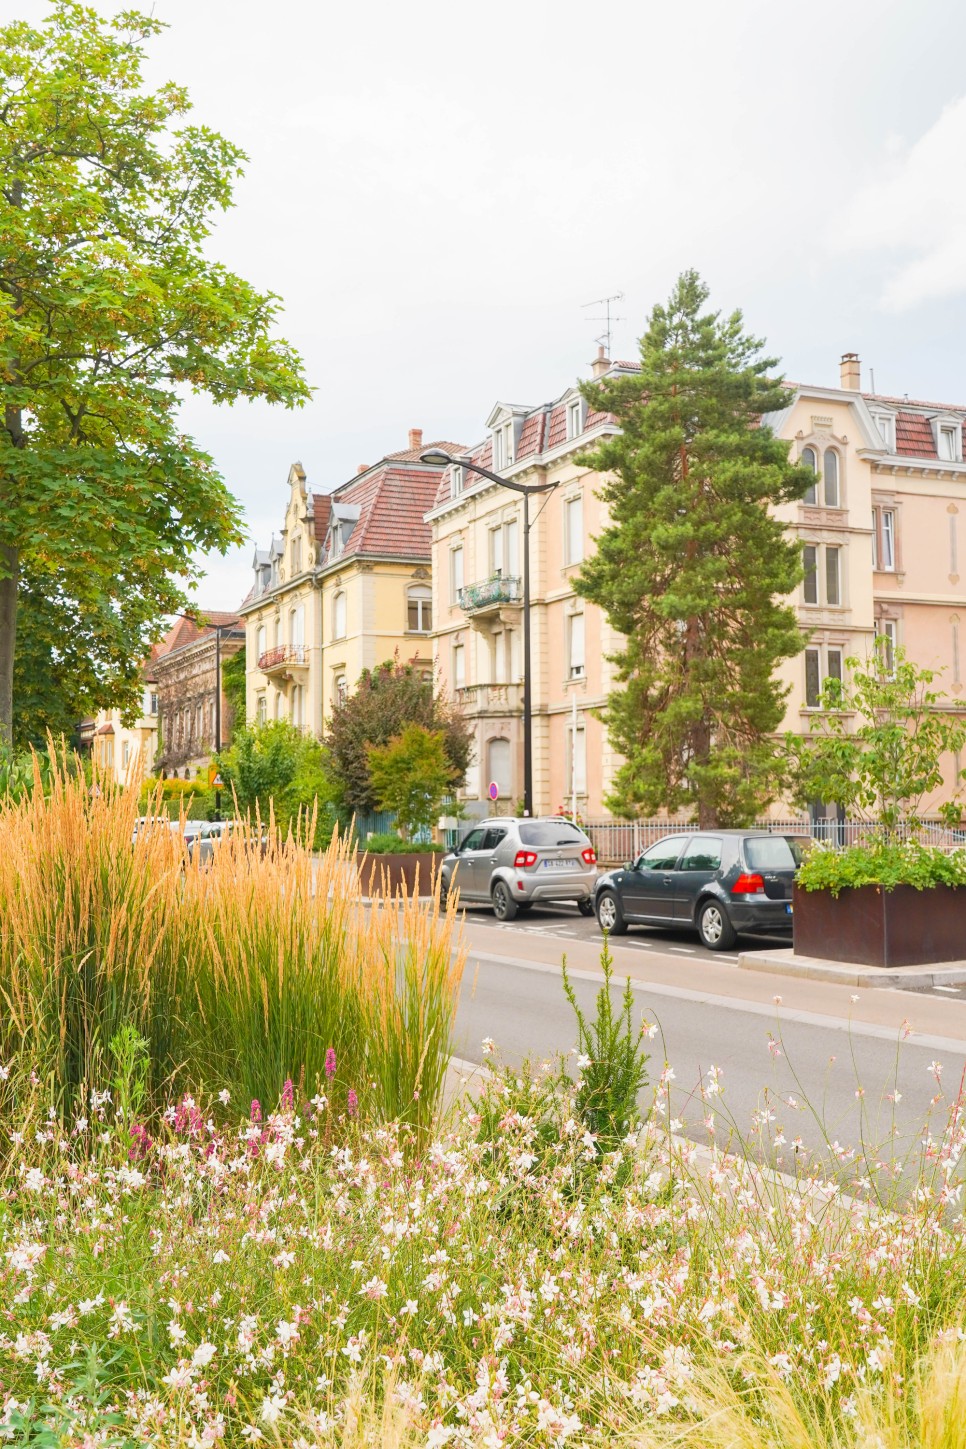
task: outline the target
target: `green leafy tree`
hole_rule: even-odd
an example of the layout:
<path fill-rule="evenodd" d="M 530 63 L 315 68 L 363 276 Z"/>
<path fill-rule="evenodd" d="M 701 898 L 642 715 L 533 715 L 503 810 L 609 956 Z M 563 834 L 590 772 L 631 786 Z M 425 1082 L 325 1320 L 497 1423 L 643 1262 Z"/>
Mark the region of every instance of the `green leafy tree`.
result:
<path fill-rule="evenodd" d="M 846 658 L 847 680 L 827 679 L 822 692 L 822 712 L 811 719 L 809 736 L 786 735 L 795 801 L 803 806 L 817 799 L 842 806 L 851 815 L 878 823 L 878 836 L 885 844 L 895 840 L 909 826 L 919 824 L 924 799 L 943 788 L 943 757 L 955 757 L 966 743 L 966 725 L 960 716 L 943 709 L 940 692 L 931 688 L 938 672 L 914 664 L 901 646 L 893 649 L 890 640 L 879 639 L 869 659 Z M 956 779 L 952 796 L 937 805 L 937 814 L 949 825 L 959 824 L 961 773 Z"/>
<path fill-rule="evenodd" d="M 370 779 L 378 809 L 391 812 L 396 815 L 401 835 L 411 839 L 419 830 L 430 827 L 440 815 L 443 802 L 457 782 L 457 773 L 446 752 L 446 742 L 442 731 L 433 731 L 411 723 L 394 739 L 384 746 L 370 746 L 368 752 Z"/>
<path fill-rule="evenodd" d="M 331 812 L 327 809 L 335 793 L 323 748 L 318 739 L 304 734 L 286 719 L 238 729 L 231 747 L 215 756 L 226 790 L 236 799 L 242 814 L 258 812 L 266 822 L 272 809 L 279 825 L 284 829 L 295 824 L 300 814 L 306 819 L 317 806 L 319 815 L 316 843 L 320 844 L 331 831 Z"/>
<path fill-rule="evenodd" d="M 681 275 L 667 304 L 655 307 L 640 343 L 640 373 L 584 385 L 588 405 L 615 416 L 622 430 L 584 459 L 609 477 L 600 490 L 611 517 L 576 582 L 580 594 L 600 605 L 626 642 L 614 656 L 618 682 L 602 713 L 614 746 L 625 758 L 608 803 L 622 815 L 689 808 L 703 827 L 747 821 L 767 803 L 779 784 L 781 755 L 773 739 L 783 717 L 785 693 L 775 676 L 776 665 L 799 652 L 803 641 L 787 597 L 801 577 L 801 555 L 771 508 L 803 496 L 814 475 L 788 461 L 788 445 L 759 423 L 760 417 L 785 406 L 789 397 L 759 341 L 745 333 L 740 312 L 727 317 L 703 310 L 709 293 L 695 272 Z"/>
<path fill-rule="evenodd" d="M 469 726 L 453 703 L 433 690 L 433 682 L 412 666 L 401 664 L 397 658 L 362 674 L 355 690 L 333 711 L 326 736 L 332 776 L 344 814 L 367 813 L 380 808 L 371 776 L 370 750 L 395 740 L 408 724 L 418 724 L 426 730 L 441 732 L 455 787 L 464 780 L 472 752 L 472 739 Z"/>
<path fill-rule="evenodd" d="M 56 643 L 48 717 L 56 724 L 71 693 L 62 680 L 75 674 L 69 652 L 83 641 L 89 662 L 79 670 L 72 705 L 97 677 L 98 703 L 134 706 L 140 680 L 134 670 L 162 630 L 164 617 L 184 608 L 183 582 L 197 576 L 197 551 L 226 548 L 240 539 L 238 508 L 208 457 L 178 426 L 178 405 L 187 389 L 226 403 L 243 396 L 296 406 L 308 396 L 298 355 L 271 334 L 279 303 L 273 293 L 260 293 L 206 254 L 214 215 L 229 207 L 244 153 L 209 128 L 179 124 L 190 107 L 185 90 L 171 83 L 147 92 L 140 76 L 145 42 L 164 28 L 154 18 L 129 10 L 107 19 L 73 0 L 56 0 L 45 26 L 16 21 L 0 28 L 0 657 L 0 737 L 12 735 L 20 578 L 46 606 L 42 617 L 27 619 L 17 681 L 28 688 L 31 736 L 44 712 L 45 684 L 36 667 L 58 613 L 68 611 L 76 628 L 74 644 Z"/>
<path fill-rule="evenodd" d="M 228 721 L 227 744 L 231 743 L 246 724 L 246 652 L 243 648 L 225 662 L 222 668 L 222 686 L 228 713 Z"/>

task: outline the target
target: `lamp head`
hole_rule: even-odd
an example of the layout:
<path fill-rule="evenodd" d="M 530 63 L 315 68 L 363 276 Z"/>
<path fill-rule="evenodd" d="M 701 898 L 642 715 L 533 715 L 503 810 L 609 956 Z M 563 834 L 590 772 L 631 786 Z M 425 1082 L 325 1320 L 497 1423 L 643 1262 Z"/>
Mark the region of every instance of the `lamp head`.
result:
<path fill-rule="evenodd" d="M 443 449 L 433 448 L 420 453 L 420 461 L 425 463 L 435 465 L 451 465 L 458 461 L 450 454 Z"/>

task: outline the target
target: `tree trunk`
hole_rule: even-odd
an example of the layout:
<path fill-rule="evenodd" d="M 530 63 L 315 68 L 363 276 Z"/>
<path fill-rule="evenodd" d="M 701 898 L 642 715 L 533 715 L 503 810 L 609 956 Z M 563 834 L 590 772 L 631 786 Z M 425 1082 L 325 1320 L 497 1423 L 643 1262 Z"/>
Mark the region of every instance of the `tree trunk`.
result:
<path fill-rule="evenodd" d="M 19 550 L 13 545 L 0 544 L 0 626 L 0 742 L 12 742 L 13 724 L 13 678 L 16 632 L 19 565 Z"/>

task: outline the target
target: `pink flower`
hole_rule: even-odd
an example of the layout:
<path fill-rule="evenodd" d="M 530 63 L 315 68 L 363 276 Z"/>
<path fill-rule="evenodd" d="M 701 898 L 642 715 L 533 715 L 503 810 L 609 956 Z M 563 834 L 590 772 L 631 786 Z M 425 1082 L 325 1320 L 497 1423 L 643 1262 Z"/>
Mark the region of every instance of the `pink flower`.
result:
<path fill-rule="evenodd" d="M 358 1114 L 358 1098 L 356 1092 L 350 1088 L 347 1095 L 347 1106 L 350 1117 L 356 1117 Z"/>
<path fill-rule="evenodd" d="M 284 1083 L 281 1101 L 281 1106 L 283 1111 L 291 1111 L 294 1106 L 294 1086 L 292 1081 L 289 1077 Z"/>
<path fill-rule="evenodd" d="M 334 1076 L 336 1072 L 336 1054 L 334 1048 L 330 1047 L 326 1050 L 324 1068 L 327 1079 L 331 1080 Z"/>
<path fill-rule="evenodd" d="M 251 1103 L 250 1119 L 254 1124 L 262 1121 L 262 1113 L 260 1103 L 258 1099 L 253 1099 Z"/>

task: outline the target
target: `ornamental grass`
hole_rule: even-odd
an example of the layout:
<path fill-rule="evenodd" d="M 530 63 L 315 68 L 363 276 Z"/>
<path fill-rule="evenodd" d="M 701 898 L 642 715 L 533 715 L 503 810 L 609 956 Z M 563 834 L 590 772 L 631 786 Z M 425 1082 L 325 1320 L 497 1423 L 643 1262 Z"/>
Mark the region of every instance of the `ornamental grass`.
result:
<path fill-rule="evenodd" d="M 56 767 L 49 788 L 0 807 L 0 1057 L 27 1062 L 61 1112 L 111 1075 L 109 1044 L 126 1028 L 147 1044 L 147 1099 L 157 1108 L 176 1094 L 199 1089 L 273 1103 L 288 1078 L 311 1096 L 320 1082 L 377 1120 L 399 1118 L 426 1128 L 440 1098 L 463 959 L 454 912 L 409 897 L 364 904 L 351 851 L 338 840 L 319 858 L 303 847 L 314 822 L 283 837 L 272 822 L 250 821 L 216 847 L 210 865 L 187 859 L 181 836 L 161 824 L 135 834 L 138 792 L 88 784 Z"/>

